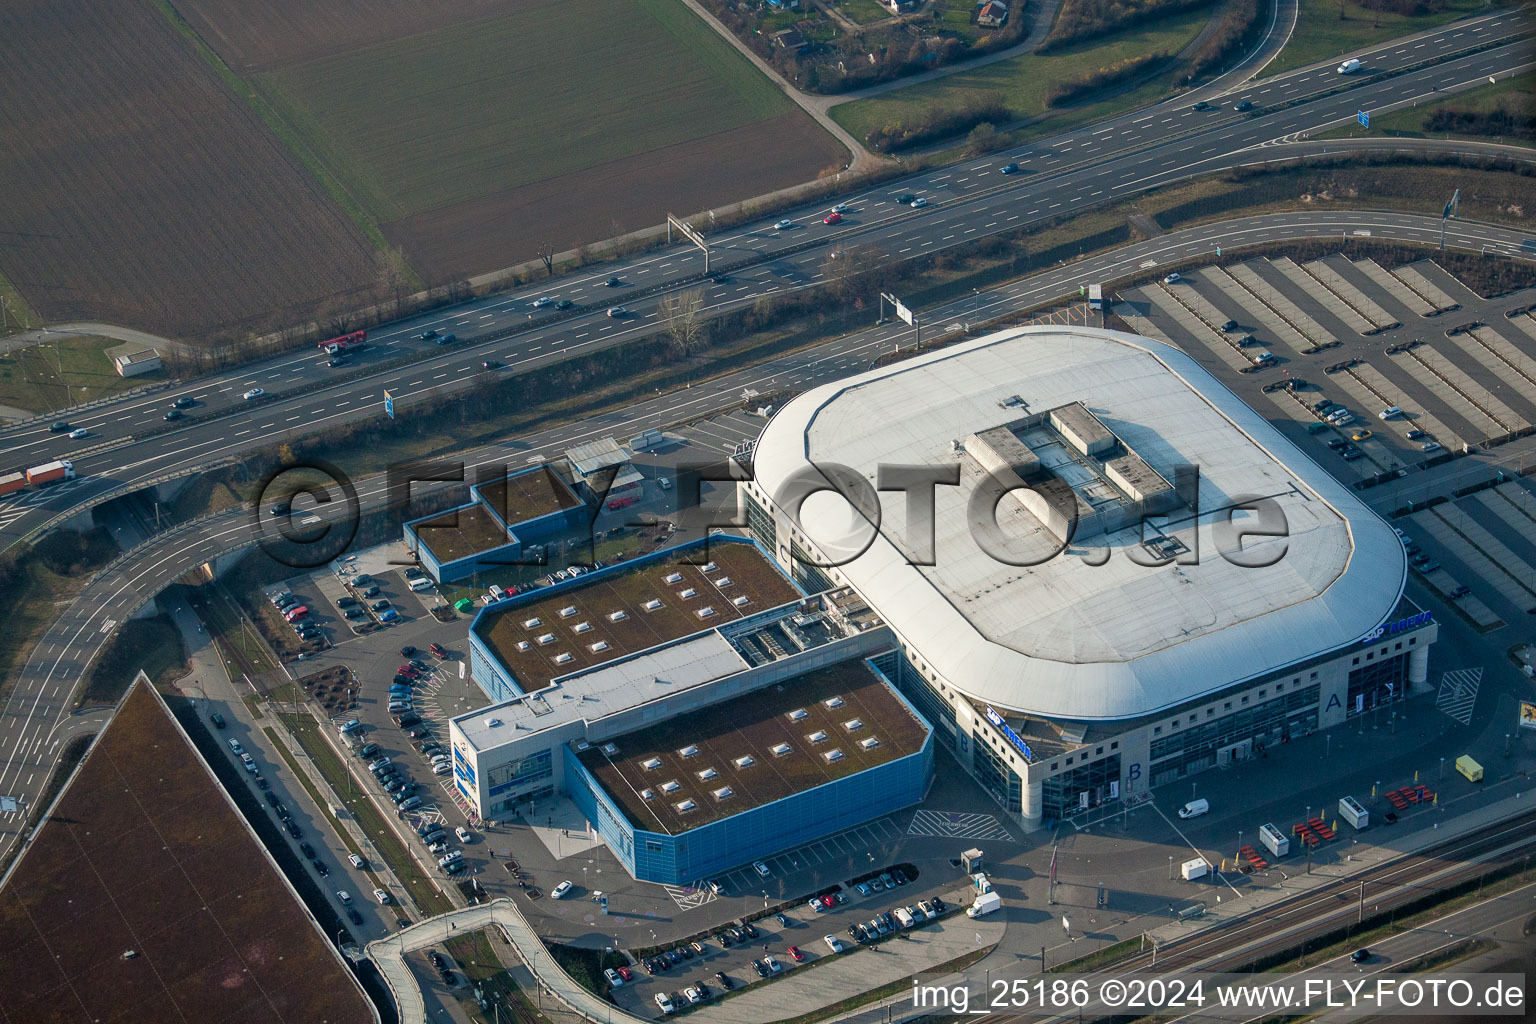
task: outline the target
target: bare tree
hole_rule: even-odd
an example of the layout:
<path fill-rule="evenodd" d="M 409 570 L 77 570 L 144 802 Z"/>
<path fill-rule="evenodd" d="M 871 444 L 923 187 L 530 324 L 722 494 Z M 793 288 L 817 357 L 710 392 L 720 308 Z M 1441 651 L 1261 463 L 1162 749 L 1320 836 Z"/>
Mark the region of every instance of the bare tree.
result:
<path fill-rule="evenodd" d="M 692 289 L 664 297 L 659 304 L 659 310 L 670 338 L 673 351 L 680 356 L 686 357 L 702 346 L 706 338 L 705 322 L 702 316 L 703 294 L 699 289 Z"/>
<path fill-rule="evenodd" d="M 863 283 L 859 278 L 877 265 L 878 257 L 874 250 L 859 245 L 843 245 L 833 248 L 821 265 L 822 272 L 834 291 L 842 298 L 847 298 L 859 292 Z"/>
<path fill-rule="evenodd" d="M 537 250 L 538 257 L 544 264 L 548 275 L 552 277 L 555 252 L 554 244 L 546 241 L 539 244 Z"/>
<path fill-rule="evenodd" d="M 391 246 L 379 252 L 376 257 L 377 275 L 377 285 L 381 299 L 392 299 L 395 315 L 399 315 L 403 300 L 410 290 L 411 280 L 411 272 L 403 251 L 399 247 Z"/>

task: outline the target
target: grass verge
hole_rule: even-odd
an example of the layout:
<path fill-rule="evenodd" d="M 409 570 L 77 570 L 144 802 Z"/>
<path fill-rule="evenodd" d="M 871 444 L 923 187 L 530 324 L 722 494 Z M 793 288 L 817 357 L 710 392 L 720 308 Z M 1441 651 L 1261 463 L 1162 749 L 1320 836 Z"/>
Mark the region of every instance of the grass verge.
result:
<path fill-rule="evenodd" d="M 1295 31 L 1278 56 L 1260 73 L 1260 78 L 1332 58 L 1345 53 L 1398 37 L 1425 30 L 1488 9 L 1483 0 L 1438 0 L 1423 6 L 1439 8 L 1419 15 L 1401 15 L 1390 12 L 1370 10 L 1350 0 L 1300 0 Z"/>
<path fill-rule="evenodd" d="M 470 980 L 469 989 L 477 988 L 493 1008 L 489 1015 L 482 1010 L 469 991 L 463 988 L 454 989 L 462 1010 L 473 1020 L 491 1024 L 502 1024 L 509 1019 L 501 1011 L 507 1010 L 510 1018 L 520 1024 L 538 1024 L 549 1020 L 514 980 L 499 958 L 489 938 L 483 931 L 467 935 L 459 935 L 446 941 L 443 945 L 460 972 Z"/>
<path fill-rule="evenodd" d="M 141 669 L 157 686 L 185 673 L 188 666 L 184 642 L 180 631 L 169 616 L 163 614 L 127 621 L 107 645 L 86 676 L 86 684 L 77 701 L 77 706 L 116 705 Z"/>
<path fill-rule="evenodd" d="M 278 714 L 278 718 L 297 740 L 352 815 L 361 829 L 410 894 L 422 912 L 430 916 L 453 909 L 453 903 L 438 888 L 432 880 L 421 874 L 419 866 L 376 804 L 366 793 L 358 791 L 358 783 L 350 775 L 336 752 L 319 733 L 317 724 L 306 714 Z"/>
<path fill-rule="evenodd" d="M 1528 138 L 1493 136 L 1480 133 L 1431 130 L 1432 119 L 1437 113 L 1448 114 L 1485 115 L 1501 109 L 1516 113 L 1536 111 L 1536 70 L 1450 96 L 1438 101 L 1370 117 L 1371 127 L 1366 128 L 1354 123 L 1333 129 L 1321 136 L 1332 138 L 1378 138 L 1382 136 L 1414 138 L 1460 139 L 1534 146 L 1536 142 Z"/>
<path fill-rule="evenodd" d="M 3 321 L 0 325 L 0 338 L 41 326 L 42 320 L 22 295 L 4 275 L 0 272 L 0 307 L 4 312 Z"/>
<path fill-rule="evenodd" d="M 61 338 L 45 343 L 20 347 L 0 355 L 0 403 L 36 412 L 65 411 L 72 405 L 134 389 L 170 377 L 164 369 L 127 379 L 118 375 L 104 350 L 124 343 L 116 339 L 90 335 Z"/>
<path fill-rule="evenodd" d="M 1102 117 L 1155 100 L 1172 89 L 1179 73 L 1173 69 L 1135 88 L 1091 104 L 1054 111 L 1046 103 L 1053 86 L 1076 76 L 1150 53 L 1166 52 L 1174 55 L 1190 42 L 1209 18 L 1209 10 L 1186 11 L 1159 21 L 1070 46 L 1049 55 L 1023 55 L 830 108 L 832 117 L 859 140 L 891 124 L 916 124 L 937 114 L 958 112 L 986 97 L 999 99 L 1016 119 L 1041 117 L 1026 127 L 1019 137 L 1029 137 Z"/>

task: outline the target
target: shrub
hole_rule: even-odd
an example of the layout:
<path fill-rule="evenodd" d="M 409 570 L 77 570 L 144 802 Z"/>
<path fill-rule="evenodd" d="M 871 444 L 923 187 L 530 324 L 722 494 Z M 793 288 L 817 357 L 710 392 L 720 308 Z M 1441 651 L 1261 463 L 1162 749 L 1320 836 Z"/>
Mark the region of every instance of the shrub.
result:
<path fill-rule="evenodd" d="M 1168 60 L 1169 56 L 1165 51 L 1128 58 L 1111 65 L 1083 72 L 1055 84 L 1047 92 L 1046 100 L 1048 107 L 1063 105 L 1091 93 L 1126 82 L 1139 76 L 1151 68 Z"/>

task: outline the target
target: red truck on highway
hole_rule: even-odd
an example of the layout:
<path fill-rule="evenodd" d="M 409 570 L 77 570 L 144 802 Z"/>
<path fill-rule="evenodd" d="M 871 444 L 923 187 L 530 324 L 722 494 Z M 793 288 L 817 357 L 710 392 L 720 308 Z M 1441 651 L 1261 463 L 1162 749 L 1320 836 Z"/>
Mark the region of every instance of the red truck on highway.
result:
<path fill-rule="evenodd" d="M 335 356 L 345 352 L 363 348 L 366 344 L 366 330 L 359 330 L 334 338 L 319 343 L 318 347 L 328 355 Z"/>
<path fill-rule="evenodd" d="M 56 482 L 75 479 L 76 475 L 72 462 L 61 460 L 26 469 L 24 472 L 16 472 L 0 476 L 0 496 L 17 492 L 28 486 L 40 486 Z"/>

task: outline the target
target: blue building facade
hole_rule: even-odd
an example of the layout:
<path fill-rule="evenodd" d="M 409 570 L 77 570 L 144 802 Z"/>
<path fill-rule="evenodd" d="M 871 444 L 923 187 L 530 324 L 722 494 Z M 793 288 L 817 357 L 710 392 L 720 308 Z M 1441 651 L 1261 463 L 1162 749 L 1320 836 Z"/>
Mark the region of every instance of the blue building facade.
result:
<path fill-rule="evenodd" d="M 587 506 L 579 504 L 518 522 L 506 523 L 500 510 L 482 494 L 480 485 L 470 487 L 471 502 L 453 509 L 408 522 L 403 527 L 405 544 L 417 555 L 426 571 L 440 583 L 448 583 L 480 573 L 491 573 L 521 560 L 524 549 L 544 542 L 581 525 L 589 514 Z M 431 529 L 424 535 L 417 530 L 418 525 L 476 507 L 507 531 L 508 543 L 446 562 L 440 561 L 430 548 Z M 527 474 L 547 472 L 544 466 L 537 466 L 513 475 L 513 479 Z"/>
<path fill-rule="evenodd" d="M 563 747 L 566 791 L 626 868 L 638 880 L 683 886 L 916 804 L 922 800 L 933 778 L 934 736 L 930 723 L 892 687 L 892 692 L 928 729 L 922 748 L 906 756 L 675 835 L 641 830 L 612 802 L 569 744 Z"/>

